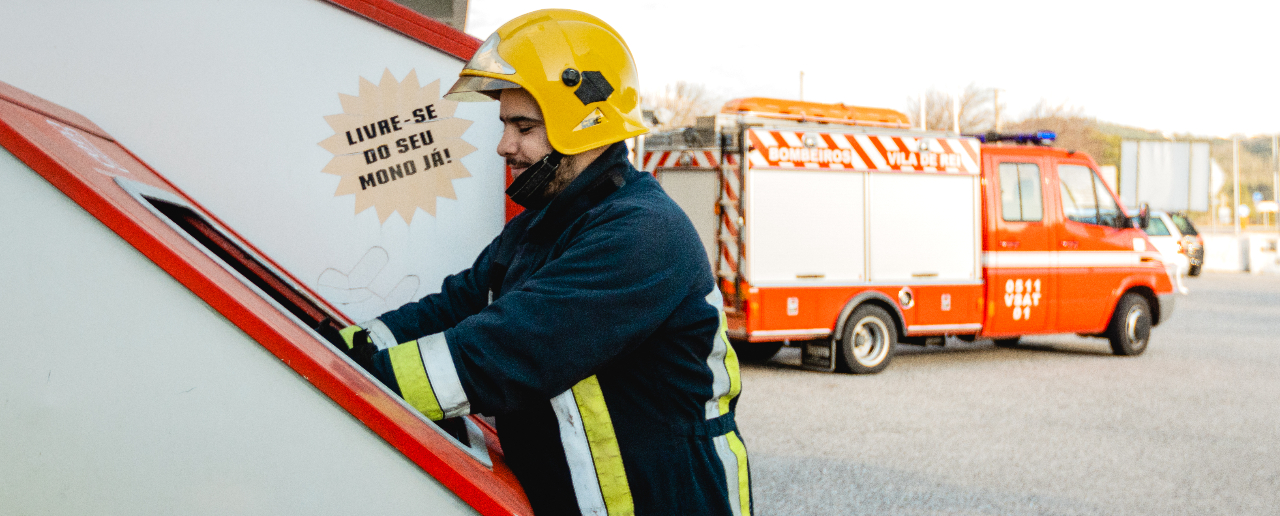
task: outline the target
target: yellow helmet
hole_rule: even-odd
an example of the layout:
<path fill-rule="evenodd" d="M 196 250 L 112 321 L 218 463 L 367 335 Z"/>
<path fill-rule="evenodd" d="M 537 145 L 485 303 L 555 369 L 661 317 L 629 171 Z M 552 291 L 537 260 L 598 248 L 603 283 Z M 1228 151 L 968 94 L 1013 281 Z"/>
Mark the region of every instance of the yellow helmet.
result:
<path fill-rule="evenodd" d="M 612 27 L 592 15 L 567 9 L 545 9 L 519 16 L 500 27 L 476 51 L 445 98 L 458 101 L 494 101 L 500 89 L 523 88 L 536 100 L 542 111 L 550 145 L 562 154 L 570 155 L 617 142 L 648 132 L 642 121 L 639 105 L 638 80 L 631 52 L 623 39 Z"/>

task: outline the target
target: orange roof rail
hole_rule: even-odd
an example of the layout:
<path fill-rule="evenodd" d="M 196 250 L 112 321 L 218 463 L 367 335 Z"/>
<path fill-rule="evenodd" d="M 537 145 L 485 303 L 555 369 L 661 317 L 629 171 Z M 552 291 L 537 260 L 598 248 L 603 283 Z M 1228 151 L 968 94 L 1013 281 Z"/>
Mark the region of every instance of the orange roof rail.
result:
<path fill-rule="evenodd" d="M 761 117 L 801 121 L 908 129 L 911 127 L 908 117 L 904 114 L 893 109 L 856 106 L 849 106 L 842 103 L 829 104 L 759 97 L 731 99 L 721 108 L 721 113 L 734 114 L 748 114 Z"/>

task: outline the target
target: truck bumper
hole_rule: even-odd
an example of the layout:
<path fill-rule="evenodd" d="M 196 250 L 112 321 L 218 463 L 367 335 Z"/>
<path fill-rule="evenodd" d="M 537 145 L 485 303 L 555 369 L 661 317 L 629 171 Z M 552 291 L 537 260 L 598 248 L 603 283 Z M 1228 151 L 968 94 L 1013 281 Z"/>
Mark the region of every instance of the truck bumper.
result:
<path fill-rule="evenodd" d="M 1153 318 L 1153 326 L 1164 322 L 1168 320 L 1175 308 L 1175 293 L 1156 295 L 1157 301 L 1156 318 Z"/>

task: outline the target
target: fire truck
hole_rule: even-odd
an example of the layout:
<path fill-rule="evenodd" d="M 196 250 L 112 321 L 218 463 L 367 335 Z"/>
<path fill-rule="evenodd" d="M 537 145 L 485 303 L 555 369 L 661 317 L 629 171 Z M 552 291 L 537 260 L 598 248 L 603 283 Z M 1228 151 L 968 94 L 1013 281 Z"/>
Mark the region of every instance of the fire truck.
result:
<path fill-rule="evenodd" d="M 988 338 L 1000 346 L 1015 346 L 1024 335 L 1067 333 L 1106 337 L 1115 355 L 1138 355 L 1146 349 L 1151 327 L 1168 318 L 1173 307 L 1171 274 L 1140 227 L 1135 227 L 1087 154 L 1050 147 L 1053 133 L 967 136 L 951 132 L 913 130 L 906 116 L 894 110 L 763 98 L 746 98 L 729 101 L 717 116 L 700 119 L 696 127 L 650 136 L 641 146 L 642 163 L 686 211 L 697 228 L 725 298 L 729 336 L 743 359 L 768 360 L 785 344 L 799 345 L 805 367 L 862 374 L 879 372 L 889 365 L 898 344 L 939 344 L 949 336 L 965 340 Z"/>

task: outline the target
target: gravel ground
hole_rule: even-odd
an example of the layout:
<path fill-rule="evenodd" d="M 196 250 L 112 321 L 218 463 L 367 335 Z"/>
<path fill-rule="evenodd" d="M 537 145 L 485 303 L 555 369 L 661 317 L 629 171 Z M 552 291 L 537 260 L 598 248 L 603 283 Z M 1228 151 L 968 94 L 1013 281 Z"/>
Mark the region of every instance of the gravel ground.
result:
<path fill-rule="evenodd" d="M 948 339 L 946 347 L 903 346 L 887 370 L 872 377 L 800 371 L 798 349 L 786 348 L 770 363 L 743 366 L 744 390 L 736 416 L 750 450 L 757 515 L 938 514 L 1195 514 L 1280 514 L 1280 290 L 1280 277 L 1206 273 L 1189 281 L 1190 295 L 1180 296 L 1173 319 L 1154 329 L 1149 349 L 1139 357 L 1112 357 L 1106 340 L 1066 335 L 1030 337 L 1017 349 L 997 348 L 988 341 L 967 343 Z"/>

